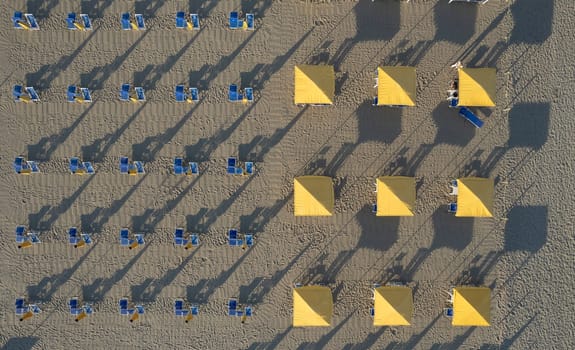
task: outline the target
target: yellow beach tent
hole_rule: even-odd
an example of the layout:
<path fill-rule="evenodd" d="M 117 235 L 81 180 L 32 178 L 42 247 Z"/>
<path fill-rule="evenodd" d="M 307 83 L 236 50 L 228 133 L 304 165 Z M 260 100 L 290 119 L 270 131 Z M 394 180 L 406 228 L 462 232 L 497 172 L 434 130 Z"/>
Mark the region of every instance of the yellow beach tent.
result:
<path fill-rule="evenodd" d="M 459 217 L 493 217 L 493 211 L 494 184 L 492 179 L 484 178 L 476 178 L 471 177 L 465 178 L 457 179 L 458 189 L 457 210 L 455 216 Z"/>
<path fill-rule="evenodd" d="M 393 326 L 410 325 L 413 312 L 413 298 L 411 288 L 400 286 L 383 286 L 375 289 L 374 302 L 374 326 Z"/>
<path fill-rule="evenodd" d="M 294 98 L 295 104 L 333 104 L 333 100 L 335 92 L 335 75 L 333 66 L 325 65 L 300 65 L 295 67 L 295 89 Z"/>
<path fill-rule="evenodd" d="M 491 292 L 489 288 L 485 287 L 455 287 L 453 293 L 453 312 L 452 325 L 457 326 L 490 326 L 490 296 Z"/>
<path fill-rule="evenodd" d="M 390 66 L 386 66 L 384 67 L 378 67 L 378 100 L 377 105 L 388 105 L 411 106 L 415 106 L 416 96 L 416 71 L 414 67 Z"/>
<path fill-rule="evenodd" d="M 496 88 L 496 68 L 458 68 L 459 84 L 458 82 L 459 98 L 458 105 L 463 106 L 486 106 L 491 107 L 495 106 Z"/>
<path fill-rule="evenodd" d="M 301 287 L 293 288 L 293 327 L 318 326 L 329 326 L 331 323 L 331 319 L 333 311 L 333 303 L 331 291 L 328 287 L 322 286 L 305 286 Z"/>
<path fill-rule="evenodd" d="M 294 212 L 295 216 L 331 216 L 333 213 L 334 199 L 334 190 L 332 180 L 330 177 L 322 176 L 302 176 L 294 179 Z"/>
<path fill-rule="evenodd" d="M 416 193 L 415 188 L 415 179 L 411 177 L 395 176 L 385 176 L 377 178 L 376 182 L 377 190 L 377 207 L 376 216 L 414 216 L 413 209 L 415 202 Z"/>

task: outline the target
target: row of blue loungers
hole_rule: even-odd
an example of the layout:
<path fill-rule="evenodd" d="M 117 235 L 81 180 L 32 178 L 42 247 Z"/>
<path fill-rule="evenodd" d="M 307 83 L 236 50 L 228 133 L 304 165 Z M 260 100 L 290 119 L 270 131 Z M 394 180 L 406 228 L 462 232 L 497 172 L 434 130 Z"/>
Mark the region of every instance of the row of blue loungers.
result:
<path fill-rule="evenodd" d="M 30 231 L 24 225 L 18 225 L 15 231 L 15 239 L 19 249 L 28 248 L 36 244 L 41 244 L 39 233 Z M 173 242 L 176 247 L 182 247 L 186 250 L 200 246 L 199 234 L 195 233 L 185 233 L 184 228 L 176 228 L 174 232 Z M 252 247 L 255 241 L 254 233 L 240 233 L 235 229 L 230 229 L 227 234 L 228 244 L 231 247 L 240 247 L 244 249 Z M 121 247 L 125 247 L 131 250 L 136 248 L 145 244 L 144 234 L 132 234 L 128 228 L 121 228 L 119 235 L 119 242 Z M 77 227 L 71 227 L 68 231 L 68 243 L 75 248 L 79 248 L 91 245 L 93 241 L 90 234 L 86 233 L 80 233 Z"/>
<path fill-rule="evenodd" d="M 42 311 L 38 304 L 29 302 L 24 297 L 20 297 L 15 299 L 15 313 L 19 320 L 23 321 L 41 313 Z M 68 305 L 69 313 L 73 316 L 76 322 L 94 314 L 93 304 L 86 302 L 81 302 L 78 297 L 69 298 Z M 129 316 L 129 321 L 133 322 L 139 319 L 139 317 L 145 313 L 144 305 L 132 303 L 129 298 L 125 297 L 120 299 L 118 303 L 120 316 Z M 195 316 L 199 315 L 199 306 L 196 304 L 187 303 L 183 298 L 174 299 L 174 315 L 178 317 L 183 317 L 187 324 Z M 227 303 L 227 316 L 241 317 L 242 323 L 249 317 L 253 316 L 253 307 L 248 305 L 244 306 L 239 303 L 237 298 L 230 298 Z"/>
<path fill-rule="evenodd" d="M 120 101 L 127 102 L 142 102 L 146 101 L 145 91 L 143 87 L 133 87 L 133 92 L 131 84 L 127 83 L 121 86 L 120 93 Z M 14 85 L 13 90 L 13 97 L 15 102 L 39 102 L 40 98 L 35 88 L 30 86 Z M 230 84 L 228 91 L 228 100 L 231 102 L 253 102 L 254 97 L 253 88 L 251 87 L 240 89 L 237 84 Z M 66 96 L 68 102 L 80 102 L 78 103 L 92 102 L 92 97 L 88 88 L 78 87 L 74 84 L 67 87 Z M 176 102 L 199 102 L 199 91 L 197 87 L 191 87 L 187 88 L 183 85 L 177 85 L 174 90 L 174 94 Z"/>
<path fill-rule="evenodd" d="M 243 162 L 243 167 L 235 156 L 227 158 L 227 173 L 231 175 L 252 175 L 255 170 L 254 162 Z M 175 157 L 173 165 L 174 174 L 179 175 L 198 175 L 200 171 L 199 166 L 197 162 L 184 162 L 184 158 L 180 157 Z M 15 158 L 13 166 L 14 171 L 18 174 L 27 175 L 35 173 L 40 173 L 40 169 L 37 162 L 28 160 L 21 156 Z M 119 166 L 121 174 L 137 175 L 145 173 L 144 164 L 140 161 L 130 161 L 128 157 L 120 157 L 120 162 Z M 77 175 L 94 174 L 95 170 L 91 162 L 83 161 L 78 157 L 71 157 L 69 161 L 69 169 L 71 173 Z"/>
<path fill-rule="evenodd" d="M 200 19 L 198 14 L 191 13 L 187 14 L 183 11 L 176 12 L 175 25 L 177 29 L 200 30 Z M 75 12 L 71 12 L 66 19 L 67 29 L 72 30 L 89 31 L 93 29 L 92 23 L 88 14 L 80 14 L 77 16 Z M 40 29 L 38 23 L 33 14 L 16 11 L 12 19 L 14 29 L 36 30 Z M 146 30 L 145 20 L 142 14 L 134 14 L 133 19 L 131 13 L 122 13 L 120 19 L 121 29 L 128 31 L 132 30 L 139 31 Z M 235 11 L 230 13 L 229 18 L 229 28 L 234 29 L 255 30 L 255 15 L 251 13 L 246 14 L 245 19 L 240 18 L 239 13 Z"/>

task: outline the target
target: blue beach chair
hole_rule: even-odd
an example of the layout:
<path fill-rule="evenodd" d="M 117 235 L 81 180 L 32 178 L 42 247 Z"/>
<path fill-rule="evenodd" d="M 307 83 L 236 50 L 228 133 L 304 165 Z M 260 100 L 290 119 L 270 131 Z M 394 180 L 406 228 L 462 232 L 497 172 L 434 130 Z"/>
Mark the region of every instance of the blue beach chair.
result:
<path fill-rule="evenodd" d="M 230 84 L 229 86 L 228 97 L 230 102 L 236 102 L 240 100 L 241 99 L 239 94 L 238 91 L 238 86 L 235 84 Z"/>
<path fill-rule="evenodd" d="M 28 23 L 30 31 L 31 30 L 38 30 L 40 29 L 38 24 L 33 14 L 28 13 L 24 14 L 24 15 Z"/>
<path fill-rule="evenodd" d="M 19 11 L 15 11 L 17 12 L 14 12 L 14 16 L 12 18 L 13 23 L 13 27 L 16 29 L 29 29 L 27 23 L 26 24 L 23 18 L 23 13 Z"/>
<path fill-rule="evenodd" d="M 76 25 L 76 13 L 72 12 L 67 14 L 69 15 L 68 16 L 66 20 L 67 24 L 67 29 L 71 30 L 75 30 L 79 29 Z"/>
<path fill-rule="evenodd" d="M 134 161 L 133 164 L 136 170 L 136 174 L 144 174 L 145 172 L 143 164 L 141 161 Z"/>
<path fill-rule="evenodd" d="M 185 17 L 185 13 L 182 11 L 180 11 L 176 13 L 175 23 L 176 21 L 176 28 L 181 29 L 185 29 L 187 26 L 187 22 Z"/>
<path fill-rule="evenodd" d="M 29 311 L 29 307 L 26 303 L 24 298 L 16 298 L 15 303 L 15 314 L 19 316 L 23 315 Z"/>
<path fill-rule="evenodd" d="M 235 12 L 230 12 L 229 21 L 229 25 L 230 29 L 237 29 L 241 27 L 239 24 L 238 12 L 234 11 Z"/>
<path fill-rule="evenodd" d="M 190 310 L 184 309 L 184 300 L 182 299 L 176 299 L 174 305 L 174 312 L 176 316 L 187 316 Z"/>
<path fill-rule="evenodd" d="M 237 166 L 237 159 L 234 157 L 229 157 L 227 161 L 227 173 L 231 175 L 236 175 L 241 174 L 243 173 L 243 169 Z"/>
<path fill-rule="evenodd" d="M 91 20 L 87 14 L 80 14 L 81 21 L 83 25 L 83 30 L 90 31 L 93 29 Z"/>
<path fill-rule="evenodd" d="M 461 107 L 459 110 L 459 115 L 461 116 L 468 121 L 477 128 L 481 128 L 483 126 L 484 122 L 475 115 L 472 111 L 465 107 Z"/>
<path fill-rule="evenodd" d="M 137 102 L 142 102 L 146 100 L 145 97 L 145 95 L 143 87 L 135 87 L 136 96 L 137 98 Z"/>
<path fill-rule="evenodd" d="M 458 98 L 451 98 L 447 101 L 449 101 L 449 106 L 450 108 L 454 108 L 458 106 Z"/>
<path fill-rule="evenodd" d="M 195 175 L 199 174 L 199 167 L 197 162 L 190 162 L 189 165 L 189 172 L 191 175 Z"/>
<path fill-rule="evenodd" d="M 134 313 L 134 309 L 130 309 L 129 306 L 129 301 L 127 298 L 123 298 L 119 300 L 119 305 L 120 315 L 130 315 Z"/>
<path fill-rule="evenodd" d="M 244 236 L 245 240 L 245 245 L 248 247 L 252 247 L 254 242 L 254 239 L 253 234 L 247 234 Z"/>
<path fill-rule="evenodd" d="M 129 237 L 129 230 L 126 228 L 124 228 L 120 230 L 120 245 L 124 247 L 129 247 L 133 242 L 133 240 L 130 240 Z"/>
<path fill-rule="evenodd" d="M 135 18 L 137 26 L 137 30 L 144 30 L 146 29 L 145 24 L 144 18 L 142 14 L 135 14 Z"/>
<path fill-rule="evenodd" d="M 80 307 L 79 299 L 77 297 L 69 299 L 69 303 L 68 303 L 70 314 L 77 316 L 78 315 L 84 310 L 82 309 L 84 308 Z"/>
<path fill-rule="evenodd" d="M 18 227 L 17 225 L 15 232 L 16 238 L 16 242 L 19 243 L 23 243 L 28 239 L 26 230 L 25 226 L 19 225 Z"/>
<path fill-rule="evenodd" d="M 131 30 L 132 28 L 132 24 L 130 18 L 130 14 L 128 13 L 123 13 L 121 16 L 121 22 L 122 30 Z"/>
<path fill-rule="evenodd" d="M 130 84 L 122 84 L 120 94 L 120 100 L 123 101 L 130 101 L 130 97 L 129 93 L 130 89 Z"/>
<path fill-rule="evenodd" d="M 233 298 L 230 298 L 228 301 L 228 316 L 237 316 L 237 308 L 238 304 L 237 299 Z"/>
<path fill-rule="evenodd" d="M 120 160 L 120 173 L 123 174 L 128 174 L 129 166 L 129 158 L 127 157 L 121 157 Z"/>
<path fill-rule="evenodd" d="M 233 229 L 230 229 L 228 233 L 228 242 L 230 246 L 239 246 L 243 245 L 243 240 L 240 238 L 238 238 L 238 234 L 237 230 Z"/>
<path fill-rule="evenodd" d="M 13 90 L 13 95 L 14 99 L 16 102 L 20 102 L 23 94 L 23 86 L 21 85 L 14 85 Z"/>
<path fill-rule="evenodd" d="M 456 213 L 457 209 L 457 203 L 449 203 L 448 208 L 448 212 L 451 213 Z"/>
<path fill-rule="evenodd" d="M 189 22 L 188 25 L 188 29 L 190 24 L 191 24 L 192 29 L 194 30 L 198 30 L 200 29 L 200 25 L 199 16 L 199 15 L 194 13 L 190 14 L 190 23 Z"/>
<path fill-rule="evenodd" d="M 83 174 L 87 172 L 83 164 L 78 157 L 71 157 L 70 160 L 69 165 L 69 169 L 72 174 Z"/>
<path fill-rule="evenodd" d="M 29 96 L 32 101 L 37 102 L 39 101 L 39 97 L 37 93 L 33 87 L 26 87 L 25 89 Z"/>
<path fill-rule="evenodd" d="M 197 87 L 191 87 L 190 89 L 189 87 L 189 92 L 192 102 L 198 102 L 199 100 L 199 92 Z"/>
<path fill-rule="evenodd" d="M 185 168 L 183 165 L 183 158 L 179 157 L 176 157 L 174 160 L 173 169 L 174 167 L 174 173 L 177 175 L 181 175 L 185 173 Z"/>
<path fill-rule="evenodd" d="M 186 92 L 185 94 L 185 89 L 184 85 L 177 85 L 175 88 L 175 96 L 176 102 L 185 102 L 187 99 Z"/>
<path fill-rule="evenodd" d="M 185 246 L 188 242 L 188 240 L 184 238 L 184 229 L 182 228 L 176 228 L 174 235 L 174 244 L 177 246 Z"/>
<path fill-rule="evenodd" d="M 245 98 L 247 101 L 248 102 L 253 102 L 253 88 L 249 87 L 248 87 L 244 89 L 245 93 Z"/>
<path fill-rule="evenodd" d="M 254 30 L 255 24 L 255 17 L 253 13 L 250 13 L 246 14 L 246 29 L 249 30 Z"/>
<path fill-rule="evenodd" d="M 31 170 L 26 161 L 24 157 L 18 156 L 20 157 L 16 157 L 13 163 L 13 168 L 16 173 L 21 174 L 27 174 L 31 173 Z"/>

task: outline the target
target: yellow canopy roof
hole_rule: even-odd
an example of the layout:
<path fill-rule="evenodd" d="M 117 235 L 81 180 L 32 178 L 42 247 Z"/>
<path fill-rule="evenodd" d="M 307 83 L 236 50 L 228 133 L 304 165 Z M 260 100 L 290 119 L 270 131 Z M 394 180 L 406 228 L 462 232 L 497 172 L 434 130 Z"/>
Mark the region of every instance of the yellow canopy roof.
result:
<path fill-rule="evenodd" d="M 453 312 L 452 325 L 457 326 L 490 326 L 490 289 L 486 287 L 459 287 L 454 288 L 453 301 Z"/>
<path fill-rule="evenodd" d="M 415 202 L 416 195 L 415 186 L 415 179 L 411 177 L 395 176 L 385 176 L 377 178 L 377 209 L 376 216 L 414 216 L 413 209 Z"/>
<path fill-rule="evenodd" d="M 374 312 L 374 326 L 391 326 L 410 325 L 413 312 L 413 300 L 411 288 L 399 286 L 383 286 L 375 289 Z"/>
<path fill-rule="evenodd" d="M 378 67 L 378 105 L 390 105 L 415 106 L 416 94 L 416 71 L 414 67 L 390 66 Z"/>
<path fill-rule="evenodd" d="M 333 303 L 331 291 L 328 287 L 320 286 L 304 286 L 293 289 L 293 303 L 294 308 L 293 313 L 293 327 L 312 326 L 330 326 L 333 309 Z"/>
<path fill-rule="evenodd" d="M 458 68 L 459 82 L 459 100 L 458 104 L 462 106 L 495 106 L 496 86 L 496 68 Z"/>
<path fill-rule="evenodd" d="M 492 179 L 484 178 L 462 178 L 457 180 L 458 188 L 458 193 L 457 208 L 455 216 L 460 217 L 492 217 L 493 209 L 494 183 Z"/>
<path fill-rule="evenodd" d="M 323 65 L 301 65 L 295 67 L 295 89 L 294 98 L 295 104 L 333 104 L 333 100 L 335 92 L 335 75 L 333 66 Z"/>
<path fill-rule="evenodd" d="M 333 213 L 334 199 L 334 192 L 332 180 L 330 177 L 322 176 L 302 176 L 294 179 L 294 212 L 295 216 L 331 216 Z"/>

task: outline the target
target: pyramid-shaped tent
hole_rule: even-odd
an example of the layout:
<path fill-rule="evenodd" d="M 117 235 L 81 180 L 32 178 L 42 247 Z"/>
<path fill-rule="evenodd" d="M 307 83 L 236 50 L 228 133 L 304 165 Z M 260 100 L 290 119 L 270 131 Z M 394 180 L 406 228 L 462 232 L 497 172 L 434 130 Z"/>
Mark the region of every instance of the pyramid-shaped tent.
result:
<path fill-rule="evenodd" d="M 385 66 L 383 67 L 378 67 L 378 98 L 377 105 L 415 106 L 416 96 L 416 71 L 414 67 L 392 66 Z"/>
<path fill-rule="evenodd" d="M 489 288 L 485 287 L 455 287 L 453 293 L 453 312 L 452 325 L 457 326 L 490 326 L 490 298 L 491 292 Z"/>
<path fill-rule="evenodd" d="M 295 67 L 295 85 L 294 100 L 295 104 L 325 104 L 332 105 L 335 93 L 335 75 L 333 66 L 325 65 L 300 65 Z"/>
<path fill-rule="evenodd" d="M 294 212 L 295 216 L 331 216 L 333 213 L 334 199 L 334 192 L 332 180 L 330 177 L 322 176 L 301 176 L 294 179 Z"/>
<path fill-rule="evenodd" d="M 457 208 L 455 216 L 460 217 L 493 217 L 493 211 L 494 184 L 492 179 L 484 178 L 478 178 L 471 177 L 467 178 L 462 178 L 457 180 L 458 188 L 458 193 Z"/>
<path fill-rule="evenodd" d="M 301 287 L 293 288 L 293 327 L 318 326 L 329 326 L 331 323 L 331 319 L 333 311 L 333 303 L 331 291 L 328 287 L 322 286 L 305 286 Z"/>
<path fill-rule="evenodd" d="M 385 176 L 377 178 L 376 182 L 377 190 L 377 207 L 376 216 L 414 216 L 413 209 L 415 202 L 416 193 L 415 188 L 415 179 L 411 177 L 395 176 Z"/>
<path fill-rule="evenodd" d="M 496 88 L 496 68 L 458 68 L 459 84 L 459 98 L 458 105 L 463 106 L 484 106 L 491 107 L 495 106 Z"/>
<path fill-rule="evenodd" d="M 375 289 L 374 302 L 374 319 L 373 317 L 374 326 L 393 326 L 410 325 L 413 312 L 413 298 L 411 288 L 400 286 L 383 286 Z"/>

